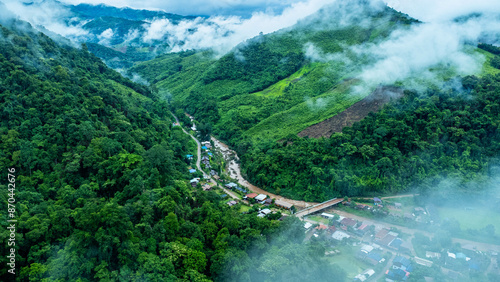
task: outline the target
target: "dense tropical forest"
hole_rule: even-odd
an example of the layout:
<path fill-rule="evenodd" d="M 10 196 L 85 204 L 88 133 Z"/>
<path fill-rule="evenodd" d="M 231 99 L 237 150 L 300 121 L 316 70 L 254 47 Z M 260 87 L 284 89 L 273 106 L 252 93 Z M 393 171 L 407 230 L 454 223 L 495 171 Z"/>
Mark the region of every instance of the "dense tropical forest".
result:
<path fill-rule="evenodd" d="M 160 99 L 154 89 L 130 81 L 109 68 L 83 46 L 76 48 L 56 42 L 33 28 L 28 23 L 3 15 L 0 28 L 0 89 L 1 119 L 0 167 L 6 176 L 8 168 L 14 168 L 16 177 L 15 187 L 16 245 L 16 280 L 21 281 L 238 281 L 287 281 L 322 280 L 333 277 L 342 282 L 345 274 L 340 268 L 325 264 L 323 244 L 313 241 L 302 245 L 304 234 L 301 222 L 293 216 L 281 221 L 257 217 L 255 209 L 246 215 L 225 205 L 215 192 L 202 192 L 200 187 L 191 188 L 185 157 L 189 137 L 178 128 L 172 128 L 166 102 Z M 7 242 L 10 232 L 7 228 L 7 193 L 1 193 L 0 213 L 2 230 L 0 236 L 2 242 Z M 13 277 L 7 271 L 7 248 L 2 247 L 0 280 L 8 281 Z M 0 189 L 7 192 L 7 182 L 1 182 Z"/>
<path fill-rule="evenodd" d="M 493 168 L 497 161 L 496 157 L 500 152 L 500 103 L 500 75 L 479 78 L 473 76 L 451 81 L 441 89 L 430 89 L 422 93 L 406 91 L 404 98 L 387 106 L 380 112 L 371 114 L 361 121 L 328 138 L 311 139 L 292 136 L 281 142 L 268 142 L 256 147 L 239 148 L 244 152 L 241 159 L 247 175 L 256 184 L 290 197 L 319 201 L 340 196 L 353 196 L 383 193 L 392 193 L 416 189 L 421 193 L 429 192 L 441 179 L 453 179 L 459 182 L 495 175 Z M 473 191 L 482 190 L 479 185 Z"/>

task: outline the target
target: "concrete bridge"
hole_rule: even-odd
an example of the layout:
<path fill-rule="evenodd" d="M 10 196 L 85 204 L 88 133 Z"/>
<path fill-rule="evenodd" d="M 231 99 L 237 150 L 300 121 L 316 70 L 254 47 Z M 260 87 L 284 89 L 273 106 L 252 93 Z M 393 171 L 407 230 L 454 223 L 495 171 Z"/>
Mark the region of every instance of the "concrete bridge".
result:
<path fill-rule="evenodd" d="M 344 201 L 343 197 L 338 199 L 336 198 L 330 200 L 314 205 L 302 210 L 301 210 L 294 215 L 298 217 L 301 219 L 305 216 L 319 211 L 333 206 L 338 204 Z"/>

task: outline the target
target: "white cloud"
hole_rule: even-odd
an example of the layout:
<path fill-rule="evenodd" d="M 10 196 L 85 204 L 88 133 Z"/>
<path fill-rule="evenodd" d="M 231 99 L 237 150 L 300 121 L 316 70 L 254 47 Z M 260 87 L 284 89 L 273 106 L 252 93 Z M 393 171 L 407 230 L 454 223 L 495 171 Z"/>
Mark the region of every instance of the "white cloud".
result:
<path fill-rule="evenodd" d="M 447 21 L 460 16 L 472 13 L 500 13 L 500 4 L 498 0 L 384 0 L 387 4 L 395 9 L 407 14 L 422 21 L 428 22 Z"/>
<path fill-rule="evenodd" d="M 111 43 L 111 39 L 113 38 L 114 34 L 113 30 L 110 28 L 109 28 L 105 30 L 99 35 L 98 34 L 99 44 L 106 45 L 110 45 Z"/>

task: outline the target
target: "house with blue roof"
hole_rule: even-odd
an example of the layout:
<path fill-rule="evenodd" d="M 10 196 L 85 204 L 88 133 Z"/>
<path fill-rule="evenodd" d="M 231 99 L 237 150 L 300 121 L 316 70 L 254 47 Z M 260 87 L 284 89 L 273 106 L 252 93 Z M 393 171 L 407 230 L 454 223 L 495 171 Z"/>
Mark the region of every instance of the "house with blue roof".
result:
<path fill-rule="evenodd" d="M 386 278 L 395 281 L 405 281 L 408 279 L 409 275 L 409 273 L 404 271 L 405 270 L 398 269 L 394 269 L 396 270 L 388 270 L 386 273 Z"/>
<path fill-rule="evenodd" d="M 397 256 L 393 261 L 393 269 L 400 269 L 405 271 L 410 272 L 413 270 L 412 264 L 410 260 L 402 256 Z"/>
<path fill-rule="evenodd" d="M 189 173 L 195 173 L 196 171 L 196 169 L 189 169 Z"/>
<path fill-rule="evenodd" d="M 208 149 L 206 146 L 202 146 L 201 149 L 206 150 Z"/>

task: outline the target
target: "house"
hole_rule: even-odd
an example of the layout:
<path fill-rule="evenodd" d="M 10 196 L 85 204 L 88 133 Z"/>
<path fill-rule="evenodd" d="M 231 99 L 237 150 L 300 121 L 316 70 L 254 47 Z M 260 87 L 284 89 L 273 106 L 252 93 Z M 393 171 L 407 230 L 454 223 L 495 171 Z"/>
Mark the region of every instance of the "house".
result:
<path fill-rule="evenodd" d="M 381 262 L 385 261 L 385 260 L 379 252 L 370 252 L 365 258 L 365 262 L 369 263 L 370 264 L 375 266 L 376 265 Z"/>
<path fill-rule="evenodd" d="M 199 182 L 200 179 L 198 178 L 193 178 L 195 179 L 192 179 L 191 178 L 190 183 L 192 187 L 196 187 Z"/>
<path fill-rule="evenodd" d="M 206 146 L 202 146 L 201 149 L 206 150 L 208 149 Z"/>
<path fill-rule="evenodd" d="M 350 227 L 354 228 L 354 227 L 357 223 L 357 221 L 353 219 L 349 218 L 345 218 L 341 221 L 341 225 L 346 227 Z"/>
<path fill-rule="evenodd" d="M 390 231 L 387 229 L 383 229 L 381 230 L 375 235 L 375 239 L 379 239 L 379 240 L 385 237 Z"/>
<path fill-rule="evenodd" d="M 193 159 L 193 155 L 187 154 L 186 157 L 187 159 L 192 160 Z"/>
<path fill-rule="evenodd" d="M 362 273 L 355 276 L 353 281 L 358 281 L 362 282 L 366 280 L 375 274 L 375 271 L 372 269 L 368 269 L 363 272 Z"/>
<path fill-rule="evenodd" d="M 406 281 L 408 278 L 409 277 L 409 273 L 404 271 L 405 270 L 398 269 L 394 269 L 396 270 L 387 270 L 386 273 L 386 278 L 391 280 L 394 281 Z"/>
<path fill-rule="evenodd" d="M 196 126 L 193 122 L 192 128 L 191 126 L 191 130 L 196 131 Z"/>
<path fill-rule="evenodd" d="M 413 268 L 410 260 L 402 256 L 398 256 L 394 258 L 393 263 L 393 269 L 399 269 L 409 272 L 413 271 Z"/>
<path fill-rule="evenodd" d="M 215 170 L 211 170 L 210 173 L 211 176 L 214 176 L 218 174 Z"/>
<path fill-rule="evenodd" d="M 332 238 L 335 240 L 341 241 L 345 238 L 350 238 L 351 236 L 344 232 L 340 231 L 336 231 L 332 234 Z"/>
<path fill-rule="evenodd" d="M 218 175 L 214 175 L 213 178 L 218 181 L 220 180 L 220 177 Z"/>
<path fill-rule="evenodd" d="M 422 258 L 416 257 L 414 258 L 416 263 L 423 266 L 430 267 L 433 265 L 433 262 Z"/>
<path fill-rule="evenodd" d="M 382 200 L 380 198 L 376 197 L 374 197 L 373 201 L 374 199 L 374 205 L 376 205 L 377 206 L 382 204 Z"/>
<path fill-rule="evenodd" d="M 225 184 L 225 187 L 229 189 L 233 189 L 233 188 L 237 187 L 237 184 L 236 184 L 232 182 L 231 182 L 227 184 Z"/>
<path fill-rule="evenodd" d="M 324 218 L 329 219 L 333 219 L 334 217 L 334 215 L 326 213 L 322 213 L 321 216 Z"/>
<path fill-rule="evenodd" d="M 220 195 L 221 198 L 225 198 L 229 195 L 225 194 Z"/>
<path fill-rule="evenodd" d="M 403 242 L 400 238 L 397 238 L 393 240 L 388 246 L 397 250 L 398 250 Z"/>
<path fill-rule="evenodd" d="M 244 199 L 252 199 L 258 196 L 258 194 L 256 193 L 251 193 L 246 195 L 245 194 Z"/>
<path fill-rule="evenodd" d="M 227 203 L 230 207 L 231 206 L 236 205 L 238 203 L 234 200 L 231 201 Z"/>
<path fill-rule="evenodd" d="M 310 229 L 312 226 L 313 225 L 309 222 L 305 222 L 304 227 L 306 230 L 306 231 Z"/>
<path fill-rule="evenodd" d="M 367 245 L 366 244 L 362 246 L 361 251 L 367 254 L 371 252 L 374 249 L 373 246 Z"/>
<path fill-rule="evenodd" d="M 276 200 L 275 201 L 275 205 L 279 207 L 287 209 L 292 209 L 290 208 L 294 205 L 292 204 L 278 199 Z"/>
<path fill-rule="evenodd" d="M 271 198 L 267 198 L 264 202 L 264 205 L 268 206 L 272 204 L 272 199 Z"/>
<path fill-rule="evenodd" d="M 245 189 L 237 186 L 236 188 L 235 186 L 235 190 L 237 190 L 243 193 L 247 193 L 248 191 Z"/>
<path fill-rule="evenodd" d="M 402 208 L 402 204 L 400 203 L 396 203 L 394 204 L 396 209 L 401 209 Z"/>
<path fill-rule="evenodd" d="M 376 240 L 377 243 L 384 246 L 390 246 L 388 245 L 392 243 L 392 241 L 396 239 L 396 236 L 394 236 L 389 234 L 387 235 L 383 238 L 379 240 Z"/>
<path fill-rule="evenodd" d="M 189 173 L 195 173 L 196 171 L 196 169 L 189 169 Z"/>
<path fill-rule="evenodd" d="M 255 200 L 260 203 L 263 204 L 265 199 L 267 198 L 267 195 L 263 194 L 259 194 L 259 195 L 255 197 Z"/>
<path fill-rule="evenodd" d="M 207 191 L 211 190 L 212 187 L 208 184 L 205 184 L 202 186 L 203 190 L 203 191 Z"/>
<path fill-rule="evenodd" d="M 438 260 L 441 256 L 441 254 L 436 252 L 426 251 L 426 258 L 438 258 Z"/>
<path fill-rule="evenodd" d="M 336 231 L 336 227 L 335 226 L 331 226 L 328 228 L 328 232 L 332 234 Z"/>
<path fill-rule="evenodd" d="M 363 224 L 357 229 L 361 234 L 365 234 L 368 230 L 368 224 Z"/>
<path fill-rule="evenodd" d="M 327 230 L 328 228 L 326 225 L 320 224 L 314 229 L 321 230 Z"/>

